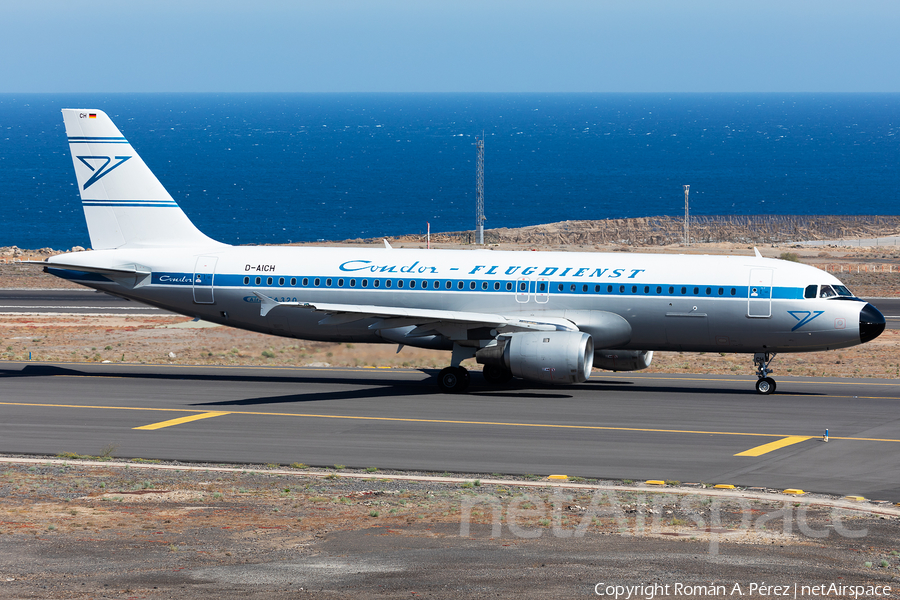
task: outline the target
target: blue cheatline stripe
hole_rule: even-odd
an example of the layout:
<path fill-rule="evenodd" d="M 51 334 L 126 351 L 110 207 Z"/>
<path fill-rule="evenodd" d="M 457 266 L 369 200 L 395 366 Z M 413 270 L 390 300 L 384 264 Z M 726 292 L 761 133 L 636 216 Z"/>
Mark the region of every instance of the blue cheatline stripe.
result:
<path fill-rule="evenodd" d="M 79 144 L 83 143 L 100 144 L 128 144 L 128 141 L 115 141 L 93 140 L 85 140 L 77 141 L 69 140 L 69 144 Z"/>
<path fill-rule="evenodd" d="M 484 280 L 431 278 L 427 279 L 411 278 L 380 278 L 337 276 L 288 276 L 225 274 L 215 273 L 214 286 L 221 288 L 262 288 L 287 291 L 300 290 L 335 289 L 404 292 L 460 292 L 502 294 L 525 294 L 526 291 L 518 289 L 519 280 Z M 531 281 L 527 294 L 532 295 L 619 297 L 637 296 L 642 297 L 708 299 L 729 299 L 739 301 L 748 301 L 749 286 L 683 286 L 668 284 L 663 285 L 647 284 L 637 285 L 637 291 L 632 292 L 632 285 L 626 285 L 623 292 L 620 284 L 589 284 L 586 292 L 582 283 L 575 284 L 575 290 L 571 290 L 572 282 L 545 281 L 549 284 L 547 291 L 537 290 L 537 281 Z M 194 273 L 154 272 L 152 276 L 152 284 L 181 286 L 194 284 Z M 803 299 L 803 288 L 778 287 L 773 289 L 772 300 Z M 202 281 L 195 285 L 211 286 L 210 274 L 202 274 Z M 694 287 L 699 287 L 699 293 L 692 294 Z M 718 294 L 718 287 L 723 287 L 723 295 Z M 687 288 L 685 295 L 680 293 L 682 287 Z M 488 285 L 487 290 L 481 286 L 485 281 Z M 494 288 L 494 283 L 500 283 L 499 289 Z M 667 292 L 670 287 L 675 288 L 673 293 Z M 658 286 L 662 289 L 660 293 L 655 292 Z M 440 286 L 434 288 L 435 280 Z M 705 294 L 708 287 L 711 293 Z M 343 285 L 337 284 L 343 279 Z M 512 284 L 508 290 L 506 284 Z M 397 286 L 402 281 L 403 287 Z M 318 278 L 319 285 L 314 284 Z"/>
<path fill-rule="evenodd" d="M 80 136 L 72 136 L 67 138 L 70 142 L 73 141 L 126 141 L 126 138 L 122 136 L 118 137 L 102 137 Z"/>

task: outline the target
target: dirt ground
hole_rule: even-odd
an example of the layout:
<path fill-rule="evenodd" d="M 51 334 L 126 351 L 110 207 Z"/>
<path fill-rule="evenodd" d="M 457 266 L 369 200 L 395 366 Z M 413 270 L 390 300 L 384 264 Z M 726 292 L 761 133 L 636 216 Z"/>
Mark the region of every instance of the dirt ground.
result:
<path fill-rule="evenodd" d="M 339 468 L 312 473 L 303 466 L 256 465 L 216 470 L 194 470 L 198 465 L 153 465 L 151 461 L 116 466 L 95 462 L 34 460 L 0 465 L 0 598 L 410 598 L 463 598 L 486 597 L 565 598 L 594 596 L 594 585 L 669 585 L 668 597 L 733 597 L 737 594 L 676 593 L 676 586 L 740 585 L 745 594 L 771 598 L 772 594 L 750 594 L 751 585 L 792 585 L 900 586 L 900 510 L 869 505 L 863 512 L 841 500 L 760 495 L 764 490 L 747 490 L 727 495 L 683 495 L 684 488 L 657 490 L 619 483 L 579 480 L 577 489 L 551 488 L 539 481 L 495 481 L 491 475 L 442 480 L 398 480 L 374 467 L 353 474 Z"/>

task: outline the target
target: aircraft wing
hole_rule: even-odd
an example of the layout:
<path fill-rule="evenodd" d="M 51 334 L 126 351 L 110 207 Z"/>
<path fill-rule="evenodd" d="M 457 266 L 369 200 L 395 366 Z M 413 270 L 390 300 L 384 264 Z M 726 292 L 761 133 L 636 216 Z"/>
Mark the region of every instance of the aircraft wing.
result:
<path fill-rule="evenodd" d="M 523 318 L 483 313 L 389 306 L 294 302 L 280 302 L 261 293 L 253 292 L 261 301 L 261 315 L 266 316 L 271 310 L 282 307 L 290 307 L 323 313 L 324 317 L 319 323 L 323 325 L 337 325 L 367 319 L 378 319 L 368 328 L 373 329 L 387 329 L 399 327 L 417 326 L 410 336 L 432 335 L 439 333 L 453 339 L 464 339 L 464 333 L 466 329 L 482 327 L 493 329 L 500 333 L 519 331 L 578 331 L 577 327 L 567 319 L 551 317 Z"/>

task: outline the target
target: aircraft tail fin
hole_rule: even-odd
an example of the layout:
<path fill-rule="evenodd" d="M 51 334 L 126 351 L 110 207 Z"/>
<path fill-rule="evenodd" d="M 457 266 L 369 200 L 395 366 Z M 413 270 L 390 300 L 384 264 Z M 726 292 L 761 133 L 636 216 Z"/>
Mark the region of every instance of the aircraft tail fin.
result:
<path fill-rule="evenodd" d="M 129 247 L 213 246 L 221 245 L 198 230 L 154 175 L 107 115 L 100 110 L 62 109 L 64 122 L 93 250 Z"/>

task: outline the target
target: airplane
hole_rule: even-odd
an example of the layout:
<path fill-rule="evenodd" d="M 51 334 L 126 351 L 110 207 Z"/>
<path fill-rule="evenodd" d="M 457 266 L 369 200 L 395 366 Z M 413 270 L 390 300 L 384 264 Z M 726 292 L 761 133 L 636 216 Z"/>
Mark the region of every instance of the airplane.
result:
<path fill-rule="evenodd" d="M 632 372 L 650 367 L 654 350 L 751 354 L 757 373 L 756 392 L 770 395 L 777 388 L 769 365 L 778 353 L 821 351 L 852 346 L 873 340 L 885 330 L 885 317 L 872 305 L 854 296 L 836 277 L 808 265 L 756 256 L 697 256 L 626 253 L 537 252 L 478 250 L 393 249 L 385 239 L 384 248 L 233 246 L 215 241 L 197 229 L 110 119 L 100 110 L 62 109 L 63 116 L 92 249 L 58 255 L 40 262 L 46 272 L 88 287 L 209 322 L 286 337 L 335 342 L 385 343 L 450 351 L 450 363 L 436 378 L 440 391 L 460 394 L 469 388 L 469 372 L 460 362 L 474 357 L 489 384 L 502 385 L 514 377 L 544 384 L 576 384 L 588 380 L 593 368 Z"/>

